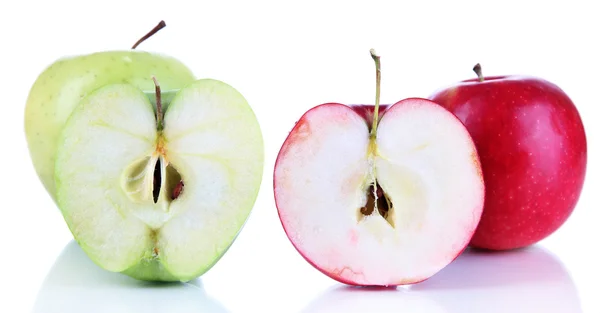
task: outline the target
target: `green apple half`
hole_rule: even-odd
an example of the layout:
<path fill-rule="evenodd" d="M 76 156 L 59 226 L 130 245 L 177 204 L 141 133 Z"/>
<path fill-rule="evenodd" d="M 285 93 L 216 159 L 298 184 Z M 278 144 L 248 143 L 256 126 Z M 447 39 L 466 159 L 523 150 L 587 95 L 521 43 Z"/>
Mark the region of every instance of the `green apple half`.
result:
<path fill-rule="evenodd" d="M 210 79 L 203 79 L 192 82 L 169 96 L 165 94 L 155 107 L 150 99 L 154 97 L 132 84 L 111 84 L 98 89 L 83 99 L 70 116 L 57 140 L 55 175 L 57 203 L 74 237 L 85 252 L 96 264 L 109 271 L 122 272 L 137 279 L 167 281 L 188 281 L 201 275 L 214 265 L 230 246 L 245 222 L 254 204 L 261 184 L 264 158 L 262 133 L 253 111 L 242 95 L 232 87 L 222 82 Z M 162 96 L 158 87 L 157 95 Z M 170 103 L 160 102 L 169 99 Z"/>
<path fill-rule="evenodd" d="M 55 157 L 58 139 L 66 121 L 73 110 L 84 97 L 95 90 L 108 84 L 119 83 L 128 83 L 142 90 L 150 92 L 154 91 L 154 84 L 149 78 L 153 75 L 159 78 L 163 90 L 178 89 L 194 81 L 195 77 L 185 65 L 172 57 L 135 50 L 126 50 L 122 51 L 108 51 L 59 59 L 40 74 L 32 86 L 27 101 L 25 111 L 25 133 L 31 158 L 36 172 L 52 199 L 56 202 L 54 175 Z"/>

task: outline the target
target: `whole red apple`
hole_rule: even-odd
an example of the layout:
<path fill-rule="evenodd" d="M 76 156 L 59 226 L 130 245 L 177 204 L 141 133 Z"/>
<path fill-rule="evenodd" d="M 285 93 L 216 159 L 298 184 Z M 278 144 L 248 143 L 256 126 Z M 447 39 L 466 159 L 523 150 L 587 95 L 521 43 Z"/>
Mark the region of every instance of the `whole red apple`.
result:
<path fill-rule="evenodd" d="M 473 68 L 480 78 L 463 81 L 437 91 L 429 98 L 454 113 L 465 125 L 473 138 L 480 157 L 486 189 L 483 216 L 469 245 L 475 247 L 494 250 L 506 250 L 532 245 L 547 237 L 563 225 L 574 210 L 582 189 L 586 172 L 587 152 L 586 135 L 579 112 L 567 94 L 553 83 L 536 77 L 510 76 L 482 77 L 481 68 L 478 64 Z"/>

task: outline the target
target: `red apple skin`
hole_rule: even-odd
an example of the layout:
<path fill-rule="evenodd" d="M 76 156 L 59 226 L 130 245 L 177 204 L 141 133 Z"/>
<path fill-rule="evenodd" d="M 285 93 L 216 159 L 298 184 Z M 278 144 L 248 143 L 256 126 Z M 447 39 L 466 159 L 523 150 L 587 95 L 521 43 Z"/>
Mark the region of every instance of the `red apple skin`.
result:
<path fill-rule="evenodd" d="M 361 116 L 367 123 L 370 129 L 372 128 L 374 113 L 375 106 L 371 104 L 350 104 L 348 106 Z M 381 119 L 385 113 L 385 111 L 391 106 L 387 104 L 379 104 L 379 119 Z"/>
<path fill-rule="evenodd" d="M 550 235 L 563 225 L 572 213 L 579 199 L 586 173 L 587 151 L 586 135 L 580 115 L 571 99 L 556 85 L 540 78 L 521 76 L 496 76 L 485 78 L 482 83 L 475 79 L 463 81 L 435 92 L 429 99 L 439 104 L 455 114 L 467 128 L 474 141 L 480 157 L 486 189 L 485 201 L 482 218 L 470 243 L 472 247 L 493 250 L 509 250 L 533 245 Z"/>

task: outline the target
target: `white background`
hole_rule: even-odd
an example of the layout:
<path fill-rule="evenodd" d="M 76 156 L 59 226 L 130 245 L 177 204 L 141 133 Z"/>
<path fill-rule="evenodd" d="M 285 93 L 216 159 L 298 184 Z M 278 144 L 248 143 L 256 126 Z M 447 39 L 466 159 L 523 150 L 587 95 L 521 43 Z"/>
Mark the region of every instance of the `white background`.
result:
<path fill-rule="evenodd" d="M 295 3 L 252 1 L 76 1 L 56 0 L 52 1 L 3 1 L 0 5 L 0 86 L 2 143 L 0 181 L 0 312 L 151 312 L 350 312 L 354 310 L 368 312 L 600 312 L 598 239 L 600 235 L 598 148 L 600 141 L 597 91 L 599 87 L 600 53 L 598 46 L 600 23 L 594 1 L 475 1 L 471 3 L 456 1 L 357 2 L 303 1 Z M 374 99 L 374 67 L 368 49 L 375 48 L 382 57 L 382 103 L 392 103 L 409 96 L 427 97 L 436 89 L 456 81 L 473 77 L 472 66 L 481 61 L 486 75 L 525 74 L 542 77 L 559 85 L 575 102 L 583 118 L 588 138 L 589 160 L 585 188 L 573 215 L 559 231 L 526 252 L 483 256 L 467 254 L 425 283 L 397 290 L 358 291 L 345 288 L 308 265 L 288 242 L 277 216 L 272 189 L 273 164 L 279 148 L 295 121 L 308 109 L 323 102 L 372 103 Z M 138 49 L 167 53 L 185 62 L 201 78 L 208 77 L 223 80 L 241 91 L 255 110 L 264 133 L 266 159 L 263 184 L 254 211 L 234 245 L 218 264 L 193 285 L 151 286 L 140 285 L 122 276 L 97 270 L 73 243 L 67 227 L 36 176 L 29 157 L 23 129 L 24 107 L 29 88 L 41 71 L 59 57 L 105 50 L 126 49 L 162 18 L 169 25 Z"/>

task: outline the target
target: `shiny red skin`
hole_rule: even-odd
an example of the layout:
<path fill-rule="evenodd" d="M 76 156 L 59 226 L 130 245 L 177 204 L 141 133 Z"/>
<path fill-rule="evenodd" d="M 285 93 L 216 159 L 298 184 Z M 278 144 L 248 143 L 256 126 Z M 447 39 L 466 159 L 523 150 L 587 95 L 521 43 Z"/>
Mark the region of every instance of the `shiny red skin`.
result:
<path fill-rule="evenodd" d="M 349 107 L 351 108 L 362 117 L 364 118 L 368 125 L 370 130 L 371 129 L 373 122 L 375 105 L 371 104 L 350 104 Z M 385 104 L 379 104 L 379 119 L 380 121 L 385 112 L 391 105 Z"/>
<path fill-rule="evenodd" d="M 585 180 L 587 157 L 587 146 L 585 130 L 579 113 L 572 101 L 558 86 L 540 78 L 517 76 L 486 77 L 482 83 L 475 79 L 460 82 L 436 92 L 429 98 L 455 114 L 465 125 L 473 138 L 480 157 L 486 189 L 484 208 L 482 218 L 470 243 L 472 247 L 494 250 L 506 250 L 524 247 L 534 244 L 549 236 L 565 223 L 576 206 Z"/>

